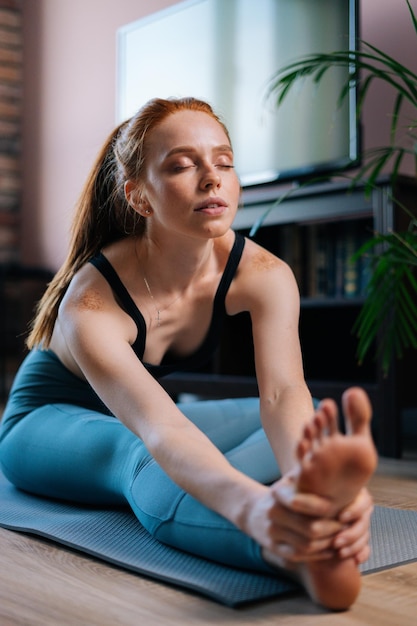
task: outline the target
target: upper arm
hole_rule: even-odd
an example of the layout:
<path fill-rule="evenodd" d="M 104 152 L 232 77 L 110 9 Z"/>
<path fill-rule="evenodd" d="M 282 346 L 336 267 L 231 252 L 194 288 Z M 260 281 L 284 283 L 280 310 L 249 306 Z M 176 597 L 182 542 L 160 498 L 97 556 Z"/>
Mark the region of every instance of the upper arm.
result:
<path fill-rule="evenodd" d="M 89 272 L 85 272 L 74 280 L 63 301 L 59 313 L 59 323 L 68 351 L 83 375 L 106 405 L 117 417 L 142 438 L 146 438 L 146 426 L 151 424 L 152 419 L 158 410 L 172 411 L 175 406 L 159 384 L 148 372 L 134 352 L 131 346 L 136 336 L 136 326 L 129 316 L 122 310 L 115 300 L 110 288 L 104 279 Z"/>
<path fill-rule="evenodd" d="M 251 318 L 257 380 L 261 397 L 274 395 L 287 385 L 304 384 L 304 377 L 299 335 L 299 321 L 300 303 L 299 290 L 293 272 L 287 264 L 270 253 L 256 245 L 251 248 L 240 279 L 241 286 Z"/>

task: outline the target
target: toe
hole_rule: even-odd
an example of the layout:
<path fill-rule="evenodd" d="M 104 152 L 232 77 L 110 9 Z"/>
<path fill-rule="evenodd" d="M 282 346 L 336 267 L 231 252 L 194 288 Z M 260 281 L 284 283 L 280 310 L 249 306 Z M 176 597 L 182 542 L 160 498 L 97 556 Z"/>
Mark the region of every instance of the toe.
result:
<path fill-rule="evenodd" d="M 342 402 L 344 414 L 346 422 L 346 426 L 348 434 L 365 434 L 368 432 L 372 414 L 372 410 L 369 398 L 365 391 L 359 387 L 352 387 L 345 391 L 342 397 Z"/>

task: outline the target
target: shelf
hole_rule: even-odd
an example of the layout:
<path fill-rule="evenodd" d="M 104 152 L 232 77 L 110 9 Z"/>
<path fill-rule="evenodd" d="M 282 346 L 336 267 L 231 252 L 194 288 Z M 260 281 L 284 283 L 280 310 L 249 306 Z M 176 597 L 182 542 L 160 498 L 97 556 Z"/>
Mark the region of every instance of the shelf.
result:
<path fill-rule="evenodd" d="M 373 206 L 372 199 L 365 196 L 362 187 L 351 189 L 348 183 L 328 183 L 321 185 L 313 185 L 302 189 L 298 188 L 284 191 L 272 188 L 265 190 L 242 191 L 242 208 L 238 211 L 233 225 L 236 230 L 245 229 L 250 229 L 266 214 L 262 228 L 273 225 L 295 222 L 301 223 L 313 223 L 317 221 L 331 221 L 343 219 L 349 219 L 368 218 L 373 216 Z"/>
<path fill-rule="evenodd" d="M 302 297 L 300 303 L 302 308 L 331 308 L 348 307 L 357 308 L 362 306 L 365 301 L 365 297 L 344 298 L 340 297 Z"/>

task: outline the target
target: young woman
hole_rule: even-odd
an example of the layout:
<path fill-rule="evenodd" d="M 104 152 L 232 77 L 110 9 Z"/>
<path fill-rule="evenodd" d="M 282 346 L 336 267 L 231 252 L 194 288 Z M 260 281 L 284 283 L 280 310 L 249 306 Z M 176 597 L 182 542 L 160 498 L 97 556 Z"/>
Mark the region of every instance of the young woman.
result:
<path fill-rule="evenodd" d="M 375 453 L 369 431 L 370 409 L 366 395 L 358 388 L 346 392 L 344 401 L 351 434 L 345 437 L 338 432 L 335 404 L 325 400 L 314 416 L 312 400 L 304 380 L 298 333 L 299 293 L 290 267 L 258 245 L 235 234 L 231 227 L 238 207 L 240 187 L 227 130 L 206 102 L 190 99 L 150 101 L 138 114 L 115 130 L 106 143 L 89 178 L 77 208 L 69 254 L 40 303 L 28 342 L 30 351 L 15 379 L 1 425 L 0 461 L 5 475 L 18 487 L 37 494 L 93 504 L 129 504 L 141 523 L 159 540 L 183 550 L 237 567 L 289 573 L 303 582 L 314 599 L 330 608 L 344 608 L 354 602 L 360 587 L 358 565 L 369 556 L 368 531 L 373 502 L 364 486 L 375 466 Z M 222 318 L 248 310 L 252 321 L 259 399 L 212 401 L 176 405 L 157 380 L 172 371 L 195 369 L 209 358 L 218 342 Z"/>

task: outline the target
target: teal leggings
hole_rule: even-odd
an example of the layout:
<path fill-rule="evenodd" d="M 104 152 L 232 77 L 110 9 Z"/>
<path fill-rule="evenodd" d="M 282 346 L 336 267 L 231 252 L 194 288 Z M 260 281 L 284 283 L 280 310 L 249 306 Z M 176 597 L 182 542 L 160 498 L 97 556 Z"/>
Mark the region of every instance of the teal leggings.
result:
<path fill-rule="evenodd" d="M 43 404 L 28 411 L 27 407 L 37 398 L 38 405 L 40 389 L 45 395 L 45 366 L 40 375 L 36 357 L 30 357 L 28 366 L 24 363 L 14 385 L 0 430 L 0 463 L 6 477 L 19 488 L 41 496 L 101 506 L 122 506 L 128 503 L 143 526 L 158 540 L 182 550 L 232 566 L 270 572 L 261 556 L 259 545 L 221 516 L 204 506 L 177 486 L 151 457 L 143 443 L 116 418 L 96 409 L 86 408 L 67 402 Z M 184 414 L 205 433 L 224 454 L 233 466 L 262 483 L 270 483 L 278 478 L 279 470 L 266 437 L 260 425 L 259 400 L 254 398 L 183 403 L 179 405 Z M 49 394 L 56 399 L 59 390 L 73 382 L 75 386 L 79 384 L 51 353 L 43 353 L 49 355 L 48 369 L 55 371 L 55 379 L 50 378 Z M 56 385 L 57 372 L 61 381 Z M 39 359 L 45 364 L 45 357 Z"/>

